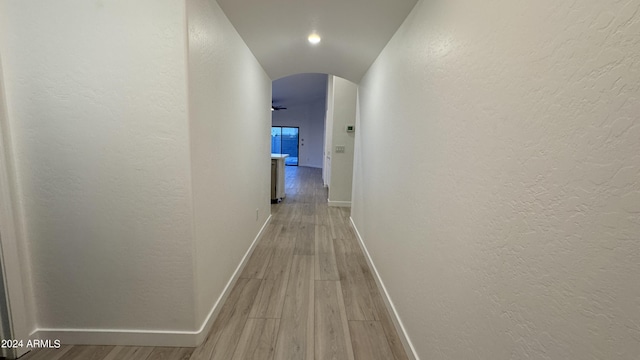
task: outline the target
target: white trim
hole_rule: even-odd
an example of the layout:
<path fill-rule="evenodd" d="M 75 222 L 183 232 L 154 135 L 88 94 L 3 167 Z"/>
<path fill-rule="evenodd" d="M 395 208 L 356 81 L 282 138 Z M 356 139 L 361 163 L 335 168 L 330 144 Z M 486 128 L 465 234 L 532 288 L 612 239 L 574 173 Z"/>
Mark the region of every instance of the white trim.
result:
<path fill-rule="evenodd" d="M 202 343 L 208 334 L 225 301 L 228 297 L 270 221 L 273 216 L 269 215 L 222 292 L 198 330 L 194 331 L 148 330 L 104 329 L 38 329 L 30 335 L 30 339 L 54 340 L 59 339 L 63 344 L 86 345 L 122 345 L 180 347 L 196 347 Z"/>
<path fill-rule="evenodd" d="M 357 237 L 359 244 L 363 251 L 368 264 L 373 271 L 374 277 L 378 287 L 382 290 L 382 297 L 393 322 L 397 332 L 408 356 L 413 358 L 411 360 L 420 360 L 402 322 L 389 295 L 368 251 L 360 234 L 352 218 L 350 216 L 350 223 Z"/>
<path fill-rule="evenodd" d="M 196 346 L 200 345 L 205 339 L 208 334 L 224 303 L 228 297 L 252 254 L 256 246 L 264 233 L 266 228 L 272 219 L 272 215 L 270 214 L 258 233 L 230 279 L 224 289 L 222 293 L 215 303 L 198 331 L 198 335 L 196 339 Z"/>
<path fill-rule="evenodd" d="M 351 207 L 351 201 L 334 201 L 328 200 L 328 206 L 335 207 Z"/>
<path fill-rule="evenodd" d="M 103 345 L 148 346 L 185 347 L 197 347 L 196 340 L 200 333 L 195 331 L 168 331 L 146 330 L 103 329 L 48 329 L 38 329 L 31 334 L 30 339 L 55 340 L 59 340 L 62 344 L 85 345 Z"/>

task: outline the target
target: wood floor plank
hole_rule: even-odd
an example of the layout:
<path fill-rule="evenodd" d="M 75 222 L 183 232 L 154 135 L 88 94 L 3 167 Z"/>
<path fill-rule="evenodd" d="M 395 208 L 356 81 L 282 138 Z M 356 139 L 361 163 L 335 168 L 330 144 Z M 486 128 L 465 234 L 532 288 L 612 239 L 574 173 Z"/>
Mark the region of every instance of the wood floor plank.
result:
<path fill-rule="evenodd" d="M 259 293 L 250 313 L 249 318 L 280 318 L 282 313 L 283 306 L 293 258 L 293 239 L 289 239 L 283 238 L 277 245 L 266 271 L 265 278 L 262 283 Z"/>
<path fill-rule="evenodd" d="M 298 226 L 299 222 L 294 220 L 295 221 L 285 220 L 287 221 L 283 221 L 283 225 L 281 235 L 284 238 L 289 238 L 294 240 L 294 243 L 298 232 Z"/>
<path fill-rule="evenodd" d="M 283 279 L 288 280 L 293 259 L 295 243 L 295 236 L 291 235 L 287 236 L 281 235 L 272 245 L 274 248 L 274 252 L 265 271 L 265 279 L 275 280 L 279 280 Z"/>
<path fill-rule="evenodd" d="M 294 255 L 289 281 L 279 329 L 275 355 L 274 359 L 303 359 L 312 360 L 314 355 L 314 262 L 312 256 Z"/>
<path fill-rule="evenodd" d="M 346 240 L 338 238 L 334 240 L 337 268 L 345 302 L 345 306 L 349 320 L 377 320 L 376 312 L 370 296 L 370 291 L 363 272 L 357 257 L 362 255 L 356 253 L 355 247 Z"/>
<path fill-rule="evenodd" d="M 250 317 L 247 321 L 233 356 L 233 360 L 269 360 L 273 359 L 275 353 L 275 349 L 280 319 L 251 319 Z"/>
<path fill-rule="evenodd" d="M 71 345 L 63 345 L 58 349 L 35 349 L 26 354 L 19 359 L 24 360 L 58 360 L 62 358 L 66 353 L 70 351 L 73 346 Z"/>
<path fill-rule="evenodd" d="M 155 347 L 151 353 L 145 360 L 188 360 L 194 351 L 194 348 L 187 348 L 165 347 Z"/>
<path fill-rule="evenodd" d="M 328 188 L 323 185 L 321 181 L 315 189 L 314 196 L 314 201 L 319 204 L 326 204 L 328 200 Z"/>
<path fill-rule="evenodd" d="M 301 222 L 298 226 L 298 231 L 296 237 L 295 248 L 294 255 L 314 255 L 315 251 L 315 226 L 311 223 L 303 223 Z"/>
<path fill-rule="evenodd" d="M 345 219 L 342 210 L 344 208 L 328 206 L 329 219 L 329 223 L 331 228 L 331 234 L 334 239 L 339 238 L 348 238 L 351 236 L 350 227 L 348 219 L 349 218 Z"/>
<path fill-rule="evenodd" d="M 239 279 L 220 312 L 212 327 L 211 331 L 201 346 L 194 351 L 191 357 L 192 360 L 199 360 L 222 359 L 227 359 L 232 356 L 239 337 L 257 295 L 261 282 L 259 279 Z"/>
<path fill-rule="evenodd" d="M 273 244 L 278 239 L 283 226 L 279 224 L 269 224 L 266 229 L 264 235 L 256 246 L 240 277 L 241 278 L 248 278 L 261 279 L 265 277 L 266 269 L 270 261 L 274 249 Z"/>
<path fill-rule="evenodd" d="M 342 322 L 343 329 L 345 329 L 345 338 L 348 343 L 348 345 L 351 349 L 351 355 L 353 355 L 353 343 L 350 335 L 350 331 L 346 311 L 345 303 L 341 286 L 340 282 L 336 283 L 337 292 L 337 296 L 340 315 Z M 355 359 L 355 356 L 354 356 L 348 359 Z"/>
<path fill-rule="evenodd" d="M 335 239 L 340 238 L 352 240 L 355 240 L 355 232 L 354 232 L 350 222 L 349 216 L 350 208 L 334 207 L 329 207 L 329 223 L 331 227 L 332 233 L 332 237 Z"/>
<path fill-rule="evenodd" d="M 242 293 L 239 301 L 235 304 L 234 311 L 227 322 L 220 323 L 216 330 L 214 323 L 214 331 L 219 331 L 219 337 L 213 352 L 210 358 L 212 360 L 226 360 L 231 359 L 235 350 L 236 346 L 256 297 L 260 285 L 260 281 L 256 279 L 250 279 Z"/>
<path fill-rule="evenodd" d="M 388 311 L 378 287 L 374 279 L 368 279 L 367 284 L 369 285 L 372 301 L 384 333 L 388 341 L 394 360 L 408 360 L 408 357 Z"/>
<path fill-rule="evenodd" d="M 362 282 L 365 280 L 340 280 L 348 320 L 377 320 L 377 316 L 370 296 L 368 287 Z"/>
<path fill-rule="evenodd" d="M 372 271 L 367 262 L 362 252 L 358 254 L 356 254 L 355 258 L 357 262 L 360 267 L 361 272 L 364 276 L 364 277 L 367 282 L 374 279 Z"/>
<path fill-rule="evenodd" d="M 273 253 L 273 249 L 268 246 L 262 246 L 258 245 L 254 250 L 252 255 L 245 267 L 240 277 L 241 278 L 260 279 L 264 278 L 264 274 L 270 258 Z"/>
<path fill-rule="evenodd" d="M 327 211 L 328 213 L 328 221 L 330 226 L 331 234 L 332 238 L 335 239 L 340 238 L 344 238 L 343 233 L 343 231 L 341 230 L 344 225 L 340 219 L 336 217 L 335 208 L 336 207 L 328 207 Z"/>
<path fill-rule="evenodd" d="M 316 206 L 315 215 L 315 224 L 318 225 L 324 225 L 330 228 L 329 215 L 328 205 L 325 203 L 316 203 L 315 206 Z"/>
<path fill-rule="evenodd" d="M 325 360 L 346 359 L 353 360 L 354 358 L 348 325 L 339 283 L 336 281 L 315 281 L 315 360 Z"/>
<path fill-rule="evenodd" d="M 343 207 L 339 208 L 342 213 L 343 218 L 346 224 L 349 224 L 349 219 L 351 212 L 351 208 L 347 207 Z"/>
<path fill-rule="evenodd" d="M 279 280 L 263 279 L 259 292 L 249 314 L 249 318 L 260 318 L 264 319 L 271 318 L 279 318 L 281 317 L 288 279 L 277 279 Z"/>
<path fill-rule="evenodd" d="M 67 353 L 60 358 L 60 360 L 102 360 L 112 351 L 115 346 L 73 346 Z"/>
<path fill-rule="evenodd" d="M 348 279 L 349 280 L 359 280 L 373 278 L 368 265 L 360 248 L 351 239 L 342 239 L 338 238 L 333 240 L 334 246 L 334 251 L 336 255 L 336 263 L 338 270 L 340 280 Z"/>
<path fill-rule="evenodd" d="M 301 215 L 299 209 L 300 205 L 294 203 L 292 204 L 286 204 L 287 208 L 279 213 L 276 222 L 282 225 L 282 228 L 280 234 L 281 237 L 290 238 L 295 238 L 297 234 L 299 225 L 301 221 Z M 285 206 L 284 204 L 280 206 Z"/>
<path fill-rule="evenodd" d="M 336 253 L 342 254 L 346 256 L 349 256 L 362 253 L 360 248 L 355 239 L 348 237 L 338 237 L 334 238 L 333 237 L 334 245 Z"/>
<path fill-rule="evenodd" d="M 340 279 L 337 267 L 335 253 L 333 245 L 333 240 L 331 239 L 328 226 L 320 225 L 315 225 L 315 244 L 316 248 L 315 253 L 315 263 L 316 267 L 315 270 L 316 280 L 332 280 L 337 281 Z"/>
<path fill-rule="evenodd" d="M 224 322 L 228 321 L 233 313 L 236 304 L 240 299 L 240 297 L 244 288 L 249 281 L 249 279 L 243 278 L 239 278 L 226 300 L 215 321 L 213 326 L 218 325 L 219 328 Z M 202 344 L 195 349 L 191 356 L 191 360 L 209 360 L 215 346 L 219 334 L 215 332 L 212 325 L 212 328 Z"/>
<path fill-rule="evenodd" d="M 117 346 L 102 360 L 146 360 L 155 348 L 152 347 L 145 347 L 123 346 Z"/>
<path fill-rule="evenodd" d="M 387 360 L 394 359 L 380 323 L 376 321 L 349 321 L 349 325 L 355 358 L 357 360 Z"/>
<path fill-rule="evenodd" d="M 315 206 L 313 196 L 311 196 L 308 202 L 303 205 L 302 214 L 302 215 L 307 217 L 306 219 L 310 221 L 311 222 L 315 221 Z M 309 190 L 312 192 L 313 194 L 313 190 Z M 303 220 L 305 219 L 304 217 Z"/>

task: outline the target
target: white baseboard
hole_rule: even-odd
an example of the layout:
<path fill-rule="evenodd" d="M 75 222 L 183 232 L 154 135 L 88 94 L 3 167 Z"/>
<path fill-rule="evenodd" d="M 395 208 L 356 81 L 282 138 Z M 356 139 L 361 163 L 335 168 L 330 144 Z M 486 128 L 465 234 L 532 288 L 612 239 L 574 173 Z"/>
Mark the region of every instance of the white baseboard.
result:
<path fill-rule="evenodd" d="M 334 201 L 328 200 L 328 206 L 337 207 L 351 207 L 351 201 Z"/>
<path fill-rule="evenodd" d="M 210 330 L 221 309 L 236 283 L 251 256 L 255 248 L 272 218 L 272 215 L 269 216 L 261 228 L 230 279 L 224 289 L 222 293 L 215 303 L 198 331 L 195 347 L 199 345 L 204 341 Z"/>
<path fill-rule="evenodd" d="M 359 244 L 363 251 L 368 264 L 373 271 L 374 277 L 378 288 L 382 290 L 382 297 L 387 309 L 391 315 L 391 318 L 402 343 L 408 356 L 414 360 L 420 360 L 411 341 L 407 333 L 383 282 L 374 264 L 372 259 L 360 234 L 352 218 L 350 216 L 350 223 L 357 237 Z"/>
<path fill-rule="evenodd" d="M 165 331 L 143 330 L 103 329 L 55 329 L 39 328 L 31 334 L 30 339 L 52 340 L 60 340 L 61 344 L 80 345 L 111 345 L 134 346 L 152 346 L 175 347 L 197 347 L 196 340 L 199 334 L 197 331 Z"/>
<path fill-rule="evenodd" d="M 104 329 L 55 329 L 41 328 L 37 329 L 30 334 L 29 339 L 52 340 L 60 340 L 61 344 L 88 345 L 155 346 L 172 347 L 195 347 L 201 344 L 208 334 L 225 301 L 233 288 L 271 219 L 271 214 L 267 219 L 258 233 L 222 292 L 198 330 L 194 331 L 148 330 Z"/>

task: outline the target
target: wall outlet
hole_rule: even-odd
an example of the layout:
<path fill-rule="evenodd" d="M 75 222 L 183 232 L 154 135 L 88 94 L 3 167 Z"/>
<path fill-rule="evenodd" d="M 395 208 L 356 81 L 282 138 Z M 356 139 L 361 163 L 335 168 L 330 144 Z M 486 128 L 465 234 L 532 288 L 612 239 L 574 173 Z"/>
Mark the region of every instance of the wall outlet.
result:
<path fill-rule="evenodd" d="M 338 153 L 345 153 L 345 146 L 336 146 L 335 148 L 335 152 Z"/>

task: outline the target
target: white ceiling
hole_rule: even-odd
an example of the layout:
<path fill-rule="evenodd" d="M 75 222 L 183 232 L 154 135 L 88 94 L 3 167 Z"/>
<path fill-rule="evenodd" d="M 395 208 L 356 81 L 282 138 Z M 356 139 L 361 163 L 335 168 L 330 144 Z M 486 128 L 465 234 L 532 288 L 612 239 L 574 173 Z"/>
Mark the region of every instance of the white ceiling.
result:
<path fill-rule="evenodd" d="M 324 73 L 337 75 L 358 84 L 364 74 L 409 13 L 417 0 L 221 0 L 217 0 L 223 10 L 263 67 L 272 79 L 277 79 L 288 75 L 302 73 Z M 308 35 L 315 31 L 322 37 L 322 42 L 314 47 L 307 42 Z"/>
<path fill-rule="evenodd" d="M 298 74 L 289 76 L 279 79 L 273 81 L 272 86 L 273 93 L 272 94 L 273 104 L 280 106 L 289 106 L 321 99 L 326 98 L 328 76 L 324 74 L 310 73 L 312 74 Z"/>

